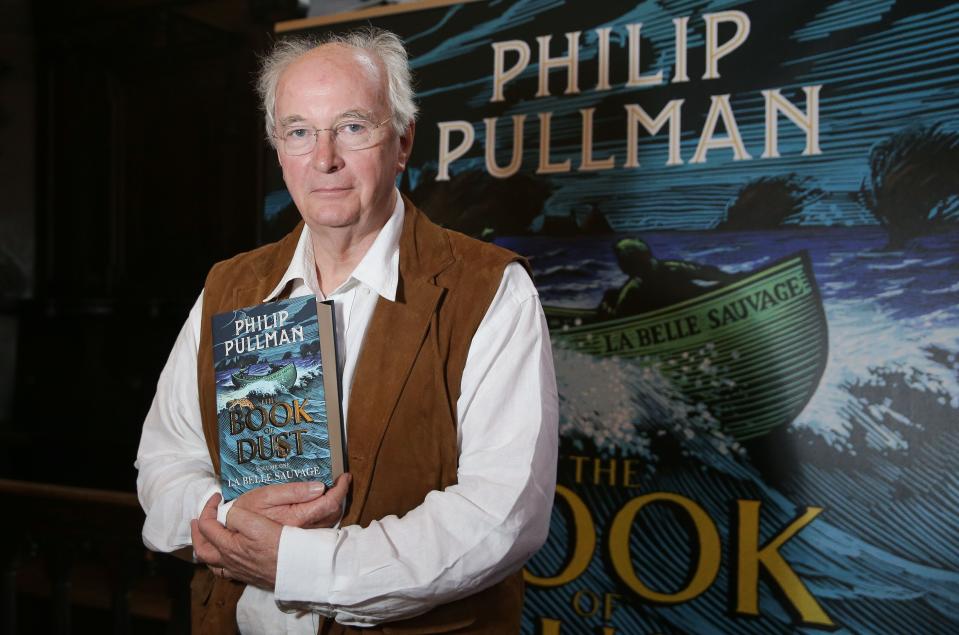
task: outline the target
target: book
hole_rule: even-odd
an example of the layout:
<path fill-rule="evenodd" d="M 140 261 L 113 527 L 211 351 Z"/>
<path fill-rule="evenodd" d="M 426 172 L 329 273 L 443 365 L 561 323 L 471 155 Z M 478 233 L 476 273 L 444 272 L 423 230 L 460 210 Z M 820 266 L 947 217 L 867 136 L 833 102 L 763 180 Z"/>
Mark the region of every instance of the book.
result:
<path fill-rule="evenodd" d="M 222 495 L 226 502 L 261 485 L 313 480 L 323 481 L 329 488 L 344 469 L 344 439 L 334 331 L 333 302 L 318 302 L 313 295 L 261 304 L 214 315 L 212 320 Z"/>

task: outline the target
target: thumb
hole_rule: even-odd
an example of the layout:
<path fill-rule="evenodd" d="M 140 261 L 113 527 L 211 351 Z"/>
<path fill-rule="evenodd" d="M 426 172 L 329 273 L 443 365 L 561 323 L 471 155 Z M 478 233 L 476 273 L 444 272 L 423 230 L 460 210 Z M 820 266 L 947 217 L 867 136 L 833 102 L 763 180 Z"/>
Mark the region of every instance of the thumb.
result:
<path fill-rule="evenodd" d="M 217 515 L 218 506 L 222 498 L 220 494 L 214 494 L 206 502 L 199 516 L 199 520 L 208 519 L 216 519 Z"/>
<path fill-rule="evenodd" d="M 307 481 L 303 482 L 295 482 L 273 485 L 260 489 L 269 490 L 265 493 L 267 505 L 288 505 L 310 501 L 320 496 L 326 491 L 326 487 L 324 483 L 319 481 Z"/>

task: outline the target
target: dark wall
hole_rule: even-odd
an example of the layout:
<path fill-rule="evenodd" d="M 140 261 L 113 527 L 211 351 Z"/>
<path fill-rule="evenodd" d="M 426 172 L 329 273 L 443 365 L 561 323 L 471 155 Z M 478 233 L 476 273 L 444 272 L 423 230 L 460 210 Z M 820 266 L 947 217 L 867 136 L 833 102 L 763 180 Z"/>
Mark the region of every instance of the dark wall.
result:
<path fill-rule="evenodd" d="M 4 315 L 17 323 L 12 407 L 2 423 L 9 444 L 21 450 L 2 468 L 4 477 L 131 490 L 136 476 L 132 468 L 141 426 L 164 361 L 211 264 L 257 244 L 264 151 L 261 119 L 252 85 L 258 53 L 268 47 L 273 22 L 298 16 L 297 2 L 174 2 L 101 0 L 92 2 L 35 4 L 27 22 L 32 30 L 35 89 L 35 276 L 23 299 L 7 302 Z"/>

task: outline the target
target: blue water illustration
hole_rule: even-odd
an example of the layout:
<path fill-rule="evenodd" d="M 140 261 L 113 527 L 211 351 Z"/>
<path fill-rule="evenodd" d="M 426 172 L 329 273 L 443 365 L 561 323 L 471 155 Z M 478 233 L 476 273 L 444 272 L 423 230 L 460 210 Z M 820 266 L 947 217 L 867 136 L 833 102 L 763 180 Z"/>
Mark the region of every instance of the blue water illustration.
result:
<path fill-rule="evenodd" d="M 886 233 L 878 227 L 787 229 L 773 232 L 654 232 L 641 234 L 657 258 L 686 260 L 715 265 L 729 272 L 749 272 L 799 250 L 809 250 L 829 326 L 829 357 L 823 379 L 807 407 L 772 443 L 742 445 L 724 434 L 704 404 L 689 403 L 652 370 L 618 358 L 599 359 L 560 349 L 554 351 L 561 398 L 561 430 L 567 455 L 633 458 L 639 468 L 629 487 L 592 483 L 588 466 L 577 483 L 567 457 L 561 460 L 560 481 L 584 500 L 594 521 L 599 544 L 588 569 L 575 581 L 555 589 L 530 588 L 523 632 L 534 632 L 536 615 L 561 620 L 565 632 L 583 632 L 606 624 L 621 633 L 770 633 L 819 632 L 819 627 L 802 624 L 798 612 L 767 575 L 759 583 L 759 617 L 747 619 L 730 610 L 736 601 L 735 500 L 759 501 L 762 540 L 769 540 L 810 506 L 824 510 L 783 545 L 780 552 L 838 630 L 843 633 L 946 632 L 959 628 L 959 447 L 959 287 L 955 275 L 959 261 L 959 231 L 928 235 L 899 250 L 888 250 Z M 708 590 L 685 603 L 652 605 L 613 577 L 606 540 L 613 517 L 630 499 L 653 492 L 674 492 L 698 503 L 715 523 L 723 544 L 722 568 Z M 610 248 L 622 235 L 577 238 L 521 237 L 498 241 L 530 257 L 543 304 L 595 307 L 605 290 L 624 282 Z M 636 517 L 630 540 L 631 558 L 640 580 L 651 589 L 671 594 L 684 588 L 695 565 L 696 534 L 674 509 L 653 505 Z M 557 574 L 569 561 L 573 528 L 558 502 L 549 541 L 529 566 L 539 577 Z M 620 594 L 619 606 L 604 620 L 601 610 L 591 614 L 585 591 Z"/>
<path fill-rule="evenodd" d="M 217 414 L 220 439 L 221 481 L 224 498 L 229 500 L 257 486 L 294 481 L 318 480 L 332 486 L 331 459 L 323 364 L 318 345 L 318 323 L 315 298 L 309 296 L 259 305 L 213 316 Z"/>
<path fill-rule="evenodd" d="M 581 226 L 593 207 L 617 235 L 501 237 L 496 242 L 530 257 L 544 305 L 591 308 L 625 280 L 610 250 L 616 240 L 636 231 L 658 258 L 708 263 L 731 273 L 749 273 L 802 250 L 810 254 L 828 325 L 828 361 L 812 399 L 791 423 L 758 441 L 741 443 L 726 433 L 707 405 L 690 400 L 654 369 L 620 357 L 594 358 L 556 347 L 562 442 L 558 481 L 583 503 L 596 545 L 582 574 L 553 587 L 527 586 L 523 632 L 628 634 L 679 633 L 959 633 L 959 279 L 959 232 L 930 233 L 905 243 L 865 202 L 874 177 L 872 153 L 917 125 L 954 134 L 959 127 L 959 4 L 952 2 L 817 0 L 773 3 L 742 0 L 664 0 L 589 4 L 543 0 L 490 1 L 434 8 L 376 22 L 402 34 L 410 47 L 421 116 L 407 180 L 412 199 L 427 211 L 441 147 L 437 122 L 463 120 L 473 125 L 476 143 L 449 167 L 463 189 L 435 199 L 491 212 L 479 227 L 506 236 L 518 217 L 537 216 L 529 228 L 550 233 L 549 220 Z M 700 506 L 721 539 L 721 565 L 714 580 L 692 598 L 674 603 L 644 599 L 616 573 L 610 548 L 613 520 L 631 500 L 658 492 L 671 492 Z M 668 595 L 688 587 L 702 541 L 686 512 L 655 503 L 641 510 L 630 527 L 628 565 L 646 588 Z M 738 534 L 744 503 L 759 503 L 760 545 L 774 538 L 809 508 L 823 508 L 778 551 L 832 626 L 804 625 L 795 605 L 796 592 L 759 572 L 757 616 L 740 610 Z M 775 231 L 718 231 L 745 187 L 764 178 L 794 178 L 812 193 Z M 471 190 L 472 178 L 485 173 L 485 119 L 496 116 L 498 165 L 507 164 L 512 146 L 510 117 L 526 115 L 519 187 L 549 186 L 541 203 L 510 208 L 511 193 L 494 195 L 493 177 Z M 721 62 L 722 78 L 703 78 L 707 14 L 741 10 L 752 22 L 748 41 Z M 627 129 L 624 105 L 639 104 L 653 117 L 670 100 L 682 100 L 678 163 L 669 163 L 669 132 L 638 133 L 636 167 L 626 167 Z M 800 110 L 812 112 L 806 89 L 820 86 L 816 153 L 803 128 L 777 114 L 779 157 L 763 157 L 767 134 L 765 90 L 776 89 Z M 710 150 L 704 162 L 693 162 L 713 97 L 726 93 L 748 157 L 740 161 L 728 147 Z M 549 541 L 528 566 L 543 579 L 573 567 L 574 525 L 565 502 L 557 499 Z M 551 56 L 566 52 L 564 33 L 580 32 L 578 93 L 563 92 L 562 69 L 554 69 L 548 96 L 538 94 L 538 36 L 552 36 Z M 508 84 L 503 102 L 493 102 L 493 42 L 524 41 L 533 51 L 528 66 Z M 642 23 L 642 74 L 664 73 L 663 83 L 636 87 L 625 83 L 629 25 Z M 615 168 L 582 171 L 583 108 L 595 108 L 594 158 L 615 156 Z M 538 113 L 552 115 L 551 160 L 572 162 L 566 173 L 540 174 Z M 902 206 L 936 182 L 933 168 L 955 164 L 955 153 L 905 170 L 914 177 L 915 194 L 889 197 Z M 611 87 L 596 90 L 599 28 L 610 28 Z M 678 65 L 675 21 L 685 17 L 690 81 L 671 82 Z M 934 209 L 920 210 L 899 227 L 924 233 Z M 938 216 L 956 218 L 956 188 L 946 188 Z M 752 209 L 757 223 L 773 215 L 766 198 Z M 278 191 L 265 206 L 267 219 L 288 200 Z M 608 484 L 610 458 L 619 461 L 618 483 Z M 621 470 L 626 460 L 634 470 L 627 480 Z M 938 177 L 952 184 L 954 171 Z"/>

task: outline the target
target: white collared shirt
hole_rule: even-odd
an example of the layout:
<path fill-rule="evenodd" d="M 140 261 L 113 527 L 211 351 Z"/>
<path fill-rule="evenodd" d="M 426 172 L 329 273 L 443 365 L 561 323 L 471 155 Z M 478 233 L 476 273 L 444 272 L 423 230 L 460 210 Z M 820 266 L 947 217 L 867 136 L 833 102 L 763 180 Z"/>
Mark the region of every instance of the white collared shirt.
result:
<path fill-rule="evenodd" d="M 281 533 L 275 593 L 248 586 L 236 612 L 242 633 L 316 633 L 316 611 L 345 624 L 367 625 L 407 618 L 486 588 L 520 567 L 546 539 L 555 484 L 557 433 L 557 395 L 547 328 L 535 288 L 524 269 L 514 262 L 506 268 L 499 288 L 471 342 L 457 404 L 459 449 L 458 484 L 430 494 L 422 504 L 400 519 L 390 516 L 363 528 L 355 526 L 305 530 L 286 526 Z M 196 384 L 196 353 L 199 339 L 202 293 L 178 337 L 158 384 L 157 393 L 145 421 L 137 460 L 139 497 L 146 514 L 142 538 L 151 549 L 168 552 L 190 545 L 190 524 L 211 494 L 219 491 L 203 435 Z M 328 296 L 334 303 L 345 418 L 355 366 L 378 297 L 395 301 L 403 215 L 403 200 L 397 195 L 397 207 L 349 278 Z M 279 284 L 264 300 L 273 299 L 289 282 L 292 298 L 313 293 L 322 298 L 316 278 L 309 230 L 304 227 L 291 262 Z"/>

